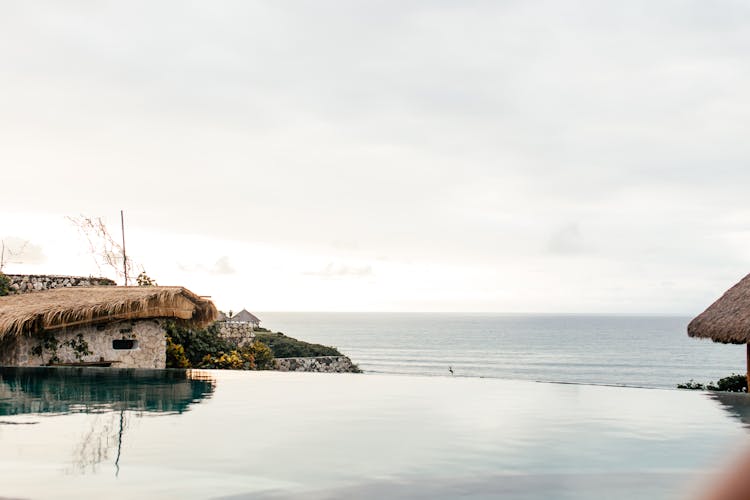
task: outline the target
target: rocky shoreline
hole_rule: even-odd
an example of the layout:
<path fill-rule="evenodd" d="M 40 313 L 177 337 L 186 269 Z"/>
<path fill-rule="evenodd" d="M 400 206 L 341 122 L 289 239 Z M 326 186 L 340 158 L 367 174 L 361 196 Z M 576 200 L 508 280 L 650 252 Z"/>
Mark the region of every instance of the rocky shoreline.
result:
<path fill-rule="evenodd" d="M 276 370 L 284 372 L 294 371 L 299 372 L 334 373 L 361 373 L 361 370 L 346 356 L 322 356 L 319 357 L 276 358 L 275 361 Z"/>

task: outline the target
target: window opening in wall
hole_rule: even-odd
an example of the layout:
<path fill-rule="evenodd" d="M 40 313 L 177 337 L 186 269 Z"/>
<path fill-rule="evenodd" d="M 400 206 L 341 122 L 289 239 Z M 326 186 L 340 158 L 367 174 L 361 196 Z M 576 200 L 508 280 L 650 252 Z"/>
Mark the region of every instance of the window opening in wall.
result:
<path fill-rule="evenodd" d="M 117 339 L 112 341 L 112 345 L 113 349 L 118 350 L 131 350 L 137 348 L 137 341 L 132 339 Z"/>

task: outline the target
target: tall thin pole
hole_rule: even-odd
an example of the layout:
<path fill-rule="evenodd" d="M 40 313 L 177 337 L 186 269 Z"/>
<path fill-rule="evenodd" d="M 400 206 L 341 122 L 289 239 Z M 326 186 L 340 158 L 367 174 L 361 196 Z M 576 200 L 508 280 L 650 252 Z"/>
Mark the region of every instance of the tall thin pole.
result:
<path fill-rule="evenodd" d="M 747 393 L 748 391 L 750 394 L 750 343 L 748 344 L 747 345 L 747 353 L 746 357 L 747 365 L 747 371 L 746 378 L 748 385 Z"/>
<path fill-rule="evenodd" d="M 127 261 L 125 243 L 124 215 L 123 209 L 121 212 L 121 218 L 122 240 L 123 264 L 124 276 L 125 286 L 128 286 L 128 274 Z"/>
<path fill-rule="evenodd" d="M 118 438 L 118 443 L 117 454 L 115 462 L 116 472 L 116 477 L 119 477 L 119 472 L 120 470 L 119 463 L 121 455 L 121 449 L 123 437 L 124 429 L 124 410 L 120 410 L 120 418 Z"/>

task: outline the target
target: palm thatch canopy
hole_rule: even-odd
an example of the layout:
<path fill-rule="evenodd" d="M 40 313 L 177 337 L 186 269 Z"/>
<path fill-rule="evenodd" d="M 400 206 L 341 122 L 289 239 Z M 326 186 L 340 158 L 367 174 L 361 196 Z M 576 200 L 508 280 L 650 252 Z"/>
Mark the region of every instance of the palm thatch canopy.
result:
<path fill-rule="evenodd" d="M 0 340 L 20 335 L 61 328 L 105 323 L 113 321 L 158 318 L 171 318 L 200 326 L 204 326 L 214 321 L 217 315 L 217 310 L 211 301 L 200 297 L 182 287 L 71 287 L 34 293 L 0 297 Z"/>
<path fill-rule="evenodd" d="M 738 344 L 750 344 L 750 274 L 726 292 L 702 313 L 691 321 L 688 327 L 688 335 L 692 337 L 709 338 L 716 342 Z"/>

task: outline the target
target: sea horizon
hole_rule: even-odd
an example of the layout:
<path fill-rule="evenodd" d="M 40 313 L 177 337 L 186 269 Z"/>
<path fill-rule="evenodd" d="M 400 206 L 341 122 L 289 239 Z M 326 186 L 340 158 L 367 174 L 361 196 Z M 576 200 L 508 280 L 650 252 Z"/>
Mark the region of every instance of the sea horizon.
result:
<path fill-rule="evenodd" d="M 264 310 L 254 311 L 259 315 L 268 314 L 293 313 L 316 314 L 314 313 L 326 314 L 406 314 L 425 315 L 429 314 L 446 315 L 487 315 L 510 316 L 597 316 L 639 316 L 648 317 L 652 316 L 661 317 L 694 317 L 697 313 L 672 313 L 650 312 L 534 312 L 470 311 L 405 311 L 383 310 L 373 311 L 359 310 L 355 311 L 335 310 L 309 310 L 299 309 L 297 310 Z"/>
<path fill-rule="evenodd" d="M 445 375 L 516 380 L 655 388 L 673 388 L 692 379 L 704 383 L 717 380 L 733 373 L 743 373 L 744 346 L 719 344 L 687 337 L 687 326 L 692 317 L 686 315 L 487 313 L 460 313 L 298 312 L 258 312 L 264 328 L 306 341 L 336 347 L 366 373 L 418 375 Z"/>

